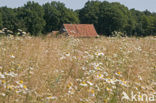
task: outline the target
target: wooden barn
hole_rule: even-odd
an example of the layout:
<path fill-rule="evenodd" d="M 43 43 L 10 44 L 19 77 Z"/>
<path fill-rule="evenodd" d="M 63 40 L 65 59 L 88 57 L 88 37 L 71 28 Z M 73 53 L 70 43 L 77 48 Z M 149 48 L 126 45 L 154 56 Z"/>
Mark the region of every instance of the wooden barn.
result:
<path fill-rule="evenodd" d="M 78 37 L 97 37 L 98 35 L 95 29 L 93 24 L 63 24 L 62 28 L 60 29 L 60 33 L 63 34 L 65 34 L 69 36 Z"/>

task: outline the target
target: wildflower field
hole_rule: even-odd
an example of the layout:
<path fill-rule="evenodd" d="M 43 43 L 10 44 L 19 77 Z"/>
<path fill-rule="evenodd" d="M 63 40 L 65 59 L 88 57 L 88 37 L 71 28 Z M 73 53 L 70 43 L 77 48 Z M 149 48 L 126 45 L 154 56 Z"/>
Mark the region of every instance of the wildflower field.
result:
<path fill-rule="evenodd" d="M 156 95 L 156 37 L 135 38 L 131 38 L 125 37 L 121 38 L 113 37 L 87 38 L 70 38 L 64 37 L 60 38 L 48 37 L 33 37 L 27 36 L 25 37 L 1 37 L 0 40 L 0 103 L 126 103 L 141 102 L 147 98 L 142 96 L 141 93 L 147 94 L 151 94 Z M 133 100 L 129 100 L 121 97 L 126 93 L 129 97 L 132 91 L 137 94 L 136 98 Z M 155 101 L 156 103 L 156 96 Z"/>

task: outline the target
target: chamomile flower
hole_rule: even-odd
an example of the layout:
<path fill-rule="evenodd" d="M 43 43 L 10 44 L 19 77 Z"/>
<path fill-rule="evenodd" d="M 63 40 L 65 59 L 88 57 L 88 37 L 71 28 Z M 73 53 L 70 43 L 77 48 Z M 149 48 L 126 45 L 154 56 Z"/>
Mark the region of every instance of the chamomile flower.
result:
<path fill-rule="evenodd" d="M 0 72 L 0 78 L 3 78 L 4 80 L 5 76 L 5 75 Z"/>
<path fill-rule="evenodd" d="M 68 53 L 65 54 L 65 56 L 69 57 L 70 55 L 69 51 Z"/>
<path fill-rule="evenodd" d="M 80 86 L 87 87 L 88 85 L 84 80 L 81 84 L 80 82 Z"/>
<path fill-rule="evenodd" d="M 91 88 L 87 91 L 89 92 L 89 96 L 95 96 L 95 92 L 93 88 Z"/>
<path fill-rule="evenodd" d="M 58 98 L 55 96 L 49 96 L 45 98 L 48 100 L 54 100 Z"/>
<path fill-rule="evenodd" d="M 117 73 L 114 74 L 121 77 L 122 77 L 121 72 L 117 72 Z"/>
<path fill-rule="evenodd" d="M 71 82 L 66 86 L 69 88 L 71 88 L 73 85 L 73 83 Z"/>
<path fill-rule="evenodd" d="M 104 53 L 100 52 L 96 52 L 95 55 L 97 57 L 105 56 L 104 55 Z"/>
<path fill-rule="evenodd" d="M 68 91 L 68 94 L 71 95 L 75 93 L 75 91 L 71 86 Z"/>
<path fill-rule="evenodd" d="M 142 81 L 143 80 L 141 76 L 139 74 L 138 76 L 139 80 Z"/>
<path fill-rule="evenodd" d="M 15 58 L 15 56 L 13 54 L 9 57 L 14 58 Z"/>
<path fill-rule="evenodd" d="M 4 97 L 7 95 L 5 93 L 1 93 L 0 95 Z"/>
<path fill-rule="evenodd" d="M 91 86 L 95 85 L 91 82 L 89 81 L 88 81 L 86 82 Z"/>
<path fill-rule="evenodd" d="M 87 68 L 86 67 L 82 67 L 82 70 L 87 70 Z"/>
<path fill-rule="evenodd" d="M 17 74 L 13 72 L 8 72 L 10 73 L 5 72 L 5 75 L 13 77 L 16 77 L 17 75 Z"/>
<path fill-rule="evenodd" d="M 103 79 L 104 75 L 102 74 L 97 74 L 96 78 L 99 79 Z"/>
<path fill-rule="evenodd" d="M 112 91 L 112 89 L 108 87 L 106 87 L 106 90 L 110 92 Z"/>

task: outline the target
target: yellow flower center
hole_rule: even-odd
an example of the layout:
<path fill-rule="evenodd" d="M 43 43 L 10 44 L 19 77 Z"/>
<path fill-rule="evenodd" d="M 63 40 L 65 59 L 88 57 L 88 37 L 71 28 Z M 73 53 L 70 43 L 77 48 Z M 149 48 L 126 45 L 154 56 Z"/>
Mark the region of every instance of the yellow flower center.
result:
<path fill-rule="evenodd" d="M 23 81 L 21 79 L 20 83 L 23 84 Z"/>
<path fill-rule="evenodd" d="M 25 84 L 23 87 L 25 90 L 27 88 Z"/>
<path fill-rule="evenodd" d="M 119 75 L 122 73 L 118 72 Z"/>

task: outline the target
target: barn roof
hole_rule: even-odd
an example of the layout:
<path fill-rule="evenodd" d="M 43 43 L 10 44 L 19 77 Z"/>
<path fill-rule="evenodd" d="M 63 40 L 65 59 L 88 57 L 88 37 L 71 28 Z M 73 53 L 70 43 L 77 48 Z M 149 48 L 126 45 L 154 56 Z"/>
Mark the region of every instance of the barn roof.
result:
<path fill-rule="evenodd" d="M 98 35 L 95 29 L 93 24 L 63 24 L 63 25 L 65 29 L 68 34 L 68 35 L 76 37 L 96 37 Z"/>

